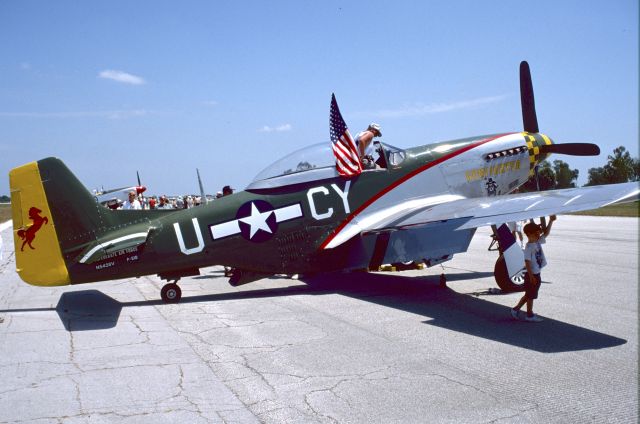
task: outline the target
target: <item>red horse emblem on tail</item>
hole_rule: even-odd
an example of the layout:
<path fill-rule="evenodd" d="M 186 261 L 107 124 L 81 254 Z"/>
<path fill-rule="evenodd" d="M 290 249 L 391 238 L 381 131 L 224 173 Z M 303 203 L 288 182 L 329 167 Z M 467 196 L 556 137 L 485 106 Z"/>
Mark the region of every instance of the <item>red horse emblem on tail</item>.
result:
<path fill-rule="evenodd" d="M 17 231 L 18 236 L 23 240 L 24 240 L 21 247 L 21 251 L 23 251 L 25 244 L 28 244 L 31 249 L 35 249 L 31 244 L 35 237 L 37 232 L 39 231 L 43 224 L 48 224 L 48 218 L 40 216 L 41 210 L 35 207 L 31 207 L 29 210 L 29 218 L 34 222 L 29 228 L 25 229 L 21 229 Z"/>

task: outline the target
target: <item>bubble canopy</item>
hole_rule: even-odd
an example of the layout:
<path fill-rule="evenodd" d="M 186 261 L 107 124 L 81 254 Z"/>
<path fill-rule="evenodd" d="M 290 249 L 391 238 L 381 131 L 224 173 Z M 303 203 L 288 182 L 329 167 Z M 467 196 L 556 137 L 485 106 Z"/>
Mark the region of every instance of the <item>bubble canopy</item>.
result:
<path fill-rule="evenodd" d="M 330 143 L 324 142 L 312 145 L 295 151 L 271 164 L 262 171 L 254 178 L 254 182 L 258 181 L 320 168 L 335 168 L 335 159 L 333 155 Z"/>
<path fill-rule="evenodd" d="M 271 164 L 258 174 L 246 189 L 257 189 L 272 188 L 331 178 L 338 176 L 335 164 L 335 160 L 330 142 L 320 142 L 295 151 Z M 397 165 L 404 160 L 404 151 L 388 145 L 381 144 L 380 153 L 384 149 L 391 165 Z"/>

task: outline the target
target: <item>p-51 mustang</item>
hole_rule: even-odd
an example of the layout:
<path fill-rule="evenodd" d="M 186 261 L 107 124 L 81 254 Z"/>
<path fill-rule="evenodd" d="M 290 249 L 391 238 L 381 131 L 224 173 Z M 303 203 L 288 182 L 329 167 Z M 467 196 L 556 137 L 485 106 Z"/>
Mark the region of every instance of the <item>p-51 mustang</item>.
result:
<path fill-rule="evenodd" d="M 199 268 L 221 264 L 234 269 L 229 283 L 237 286 L 272 274 L 308 274 L 345 270 L 376 269 L 382 264 L 420 260 L 430 266 L 452 259 L 452 255 L 466 251 L 478 226 L 498 226 L 506 222 L 600 207 L 614 202 L 636 200 L 639 185 L 632 183 L 509 195 L 532 175 L 536 165 L 552 153 L 586 155 L 600 153 L 596 145 L 582 143 L 556 144 L 538 130 L 529 66 L 523 61 L 520 70 L 524 131 L 466 138 L 401 149 L 376 141 L 377 167 L 363 171 L 358 157 L 353 155 L 354 145 L 333 98 L 331 118 L 332 143 L 323 143 L 297 151 L 265 168 L 245 190 L 199 207 L 167 213 L 161 210 L 111 210 L 99 204 L 59 159 L 47 158 L 12 169 L 10 177 L 17 272 L 26 283 L 43 286 L 78 284 L 155 274 L 170 282 L 162 288 L 161 295 L 166 302 L 177 302 L 180 298 L 179 278 L 199 274 Z M 495 267 L 497 283 L 506 290 L 518 289 L 514 281 L 502 253 Z M 25 246 L 23 238 L 28 232 L 31 238 Z"/>

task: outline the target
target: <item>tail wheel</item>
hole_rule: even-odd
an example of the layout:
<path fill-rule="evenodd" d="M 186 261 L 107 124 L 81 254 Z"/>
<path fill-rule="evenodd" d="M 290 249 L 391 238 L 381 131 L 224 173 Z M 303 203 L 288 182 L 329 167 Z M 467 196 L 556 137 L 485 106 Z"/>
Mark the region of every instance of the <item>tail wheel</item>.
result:
<path fill-rule="evenodd" d="M 511 292 L 524 291 L 524 278 L 525 270 L 524 268 L 513 277 L 509 277 L 505 261 L 501 254 L 496 263 L 494 269 L 494 277 L 498 286 L 505 292 Z"/>
<path fill-rule="evenodd" d="M 161 290 L 161 296 L 162 300 L 166 303 L 178 303 L 181 298 L 181 290 L 179 286 L 175 283 L 170 283 L 163 286 Z"/>

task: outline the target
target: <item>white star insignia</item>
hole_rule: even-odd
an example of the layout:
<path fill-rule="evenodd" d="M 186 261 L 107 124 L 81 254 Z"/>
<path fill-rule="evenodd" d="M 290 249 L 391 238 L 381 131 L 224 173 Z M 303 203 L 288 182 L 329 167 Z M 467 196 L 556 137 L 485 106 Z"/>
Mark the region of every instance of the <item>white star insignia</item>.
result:
<path fill-rule="evenodd" d="M 272 231 L 266 221 L 273 212 L 274 211 L 260 212 L 253 202 L 251 204 L 251 215 L 247 217 L 238 219 L 240 221 L 245 223 L 250 226 L 250 240 L 255 235 L 258 230 L 262 230 L 272 234 Z"/>

